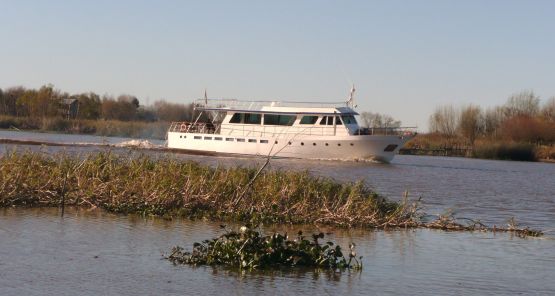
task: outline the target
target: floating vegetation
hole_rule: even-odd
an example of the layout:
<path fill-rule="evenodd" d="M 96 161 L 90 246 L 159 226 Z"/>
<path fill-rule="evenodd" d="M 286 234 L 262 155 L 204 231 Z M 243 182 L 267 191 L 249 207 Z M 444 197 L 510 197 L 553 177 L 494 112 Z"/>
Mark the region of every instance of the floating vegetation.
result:
<path fill-rule="evenodd" d="M 345 227 L 394 228 L 426 228 L 469 231 L 478 230 L 513 232 L 523 236 L 541 236 L 541 232 L 510 224 L 506 227 L 489 227 L 472 220 L 465 224 L 451 215 L 443 215 L 430 222 L 423 222 L 425 215 L 420 208 L 420 201 L 410 201 L 407 192 L 400 202 L 389 201 L 370 189 L 362 182 L 340 183 L 330 178 L 313 176 L 306 171 L 289 171 L 236 167 L 212 167 L 192 161 L 181 161 L 168 157 L 151 157 L 144 155 L 125 156 L 107 152 L 84 155 L 53 154 L 11 151 L 0 156 L 0 207 L 15 206 L 57 206 L 61 205 L 95 207 L 118 213 L 162 216 L 167 218 L 176 217 L 201 218 L 217 220 L 230 220 L 251 223 L 289 223 L 294 224 L 313 223 Z"/>
<path fill-rule="evenodd" d="M 7 152 L 0 159 L 0 206 L 58 206 L 63 196 L 66 205 L 97 207 L 117 213 L 132 213 L 170 217 L 175 216 L 220 220 L 225 219 L 249 222 L 294 223 L 316 223 L 340 226 L 395 227 L 415 226 L 418 222 L 418 213 L 410 202 L 392 202 L 378 195 L 361 182 L 351 183 L 340 183 L 330 178 L 312 176 L 307 172 L 269 170 L 259 174 L 256 168 L 233 167 L 229 168 L 212 167 L 191 161 L 181 161 L 167 157 L 123 156 L 108 152 L 80 156 L 79 155 Z"/>
<path fill-rule="evenodd" d="M 300 230 L 292 241 L 287 234 L 276 233 L 266 236 L 244 225 L 239 231 L 227 230 L 225 234 L 210 240 L 206 240 L 201 243 L 194 243 L 192 252 L 188 252 L 178 246 L 173 248 L 170 255 L 164 257 L 175 264 L 204 265 L 220 265 L 243 270 L 263 269 L 285 267 L 300 267 L 323 268 L 335 270 L 362 270 L 361 258 L 356 259 L 355 244 L 350 244 L 349 254 L 345 256 L 340 246 L 332 242 L 320 243 L 320 239 L 324 238 L 324 233 L 312 234 L 311 240 L 305 237 Z"/>
<path fill-rule="evenodd" d="M 525 238 L 526 237 L 538 237 L 543 236 L 543 232 L 538 230 L 534 230 L 527 227 L 519 227 L 514 217 L 509 220 L 506 226 L 488 226 L 477 220 L 466 218 L 458 218 L 453 216 L 452 213 L 447 213 L 442 215 L 437 216 L 437 218 L 430 222 L 422 224 L 422 227 L 432 229 L 438 229 L 450 231 L 486 231 L 495 233 L 496 232 L 505 232 L 512 233 L 519 237 Z M 467 223 L 462 222 L 463 220 Z"/>

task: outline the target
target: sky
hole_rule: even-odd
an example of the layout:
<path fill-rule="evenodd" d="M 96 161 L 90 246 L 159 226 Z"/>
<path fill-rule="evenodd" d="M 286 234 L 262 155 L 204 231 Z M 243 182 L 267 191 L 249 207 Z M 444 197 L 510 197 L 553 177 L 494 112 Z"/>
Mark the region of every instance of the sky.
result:
<path fill-rule="evenodd" d="M 137 96 L 142 104 L 150 104 L 159 99 L 183 103 L 202 97 L 206 88 L 209 98 L 233 98 L 249 100 L 279 100 L 335 102 L 347 99 L 351 84 L 355 85 L 357 110 L 389 114 L 407 126 L 417 126 L 422 132 L 427 130 L 429 116 L 437 106 L 475 104 L 487 107 L 503 104 L 512 93 L 531 89 L 544 100 L 555 95 L 555 1 L 470 1 L 244 1 L 240 0 L 228 1 L 116 1 L 0 0 L 0 89 L 20 85 L 34 89 L 49 83 L 61 90 L 72 93 L 93 92 L 112 95 L 129 94 Z"/>

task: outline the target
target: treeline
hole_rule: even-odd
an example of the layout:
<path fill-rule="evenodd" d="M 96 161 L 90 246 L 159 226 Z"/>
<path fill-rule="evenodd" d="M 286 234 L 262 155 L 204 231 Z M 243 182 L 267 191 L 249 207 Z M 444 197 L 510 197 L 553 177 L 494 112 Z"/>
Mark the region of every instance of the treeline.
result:
<path fill-rule="evenodd" d="M 182 121 L 191 120 L 193 116 L 193 104 L 180 104 L 167 102 L 163 100 L 159 100 L 148 106 L 142 105 L 137 97 L 125 94 L 115 97 L 108 95 L 101 95 L 91 92 L 72 94 L 55 89 L 53 85 L 45 85 L 38 89 L 28 89 L 20 86 L 7 88 L 3 90 L 0 87 L 0 115 L 18 117 L 41 118 L 57 118 L 93 120 L 140 121 L 148 122 L 159 121 Z"/>
<path fill-rule="evenodd" d="M 468 145 L 473 146 L 477 140 L 500 141 L 541 145 L 551 145 L 555 143 L 555 96 L 548 99 L 542 104 L 540 97 L 530 90 L 526 90 L 512 95 L 508 98 L 507 102 L 503 105 L 485 109 L 475 105 L 468 105 L 456 108 L 452 105 L 439 106 L 430 117 L 430 132 L 438 134 L 452 140 L 464 140 Z"/>

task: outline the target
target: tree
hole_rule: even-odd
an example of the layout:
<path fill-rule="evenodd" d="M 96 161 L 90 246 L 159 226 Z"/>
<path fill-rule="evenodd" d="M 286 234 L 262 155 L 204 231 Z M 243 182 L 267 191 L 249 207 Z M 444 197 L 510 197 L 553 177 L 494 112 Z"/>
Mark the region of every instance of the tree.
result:
<path fill-rule="evenodd" d="M 115 100 L 112 98 L 105 96 L 102 101 L 102 116 L 104 119 L 113 120 L 130 121 L 135 119 L 136 117 L 139 106 L 139 101 L 136 97 L 128 95 L 121 95 Z"/>
<path fill-rule="evenodd" d="M 487 109 L 483 116 L 484 123 L 483 121 L 483 131 L 485 135 L 493 137 L 497 137 L 498 131 L 501 125 L 505 119 L 504 109 L 498 106 L 498 107 Z"/>
<path fill-rule="evenodd" d="M 90 119 L 94 120 L 99 119 L 102 111 L 101 107 L 102 103 L 99 96 L 95 93 L 91 92 L 89 93 L 85 93 L 71 97 L 78 100 L 79 104 L 79 109 L 77 117 L 81 119 Z"/>
<path fill-rule="evenodd" d="M 480 106 L 469 105 L 462 108 L 460 113 L 460 117 L 459 121 L 458 128 L 462 136 L 467 139 L 471 146 L 473 146 L 476 138 L 482 132 L 483 128 L 482 111 Z"/>
<path fill-rule="evenodd" d="M 509 97 L 505 105 L 505 112 L 507 117 L 520 116 L 524 116 L 533 117 L 539 114 L 539 96 L 536 96 L 532 90 L 524 90 L 519 93 L 515 93 Z"/>
<path fill-rule="evenodd" d="M 386 127 L 395 128 L 401 126 L 401 121 L 396 120 L 389 115 L 377 113 L 367 112 L 361 112 L 360 116 L 362 127 L 373 128 L 382 128 Z"/>
<path fill-rule="evenodd" d="M 547 100 L 542 108 L 542 114 L 545 119 L 550 121 L 555 122 L 555 95 Z"/>
<path fill-rule="evenodd" d="M 154 111 L 156 114 L 159 120 L 168 121 L 189 121 L 193 120 L 193 110 L 194 108 L 192 104 L 186 105 L 174 103 L 170 103 L 163 100 L 155 102 L 153 106 Z"/>
<path fill-rule="evenodd" d="M 1 102 L 0 103 L 0 114 L 15 116 L 17 116 L 17 102 L 18 98 L 22 96 L 25 91 L 24 87 L 18 86 L 20 87 L 12 87 L 4 90 Z"/>
<path fill-rule="evenodd" d="M 431 132 L 436 132 L 445 135 L 449 137 L 453 137 L 456 135 L 458 119 L 459 115 L 455 109 L 452 105 L 446 105 L 444 106 L 439 106 L 430 117 L 430 125 L 429 127 Z"/>

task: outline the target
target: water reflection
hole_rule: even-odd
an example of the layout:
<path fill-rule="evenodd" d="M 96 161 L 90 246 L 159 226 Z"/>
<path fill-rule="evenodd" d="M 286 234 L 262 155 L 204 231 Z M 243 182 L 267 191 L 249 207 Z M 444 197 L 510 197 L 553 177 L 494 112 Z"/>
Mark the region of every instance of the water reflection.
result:
<path fill-rule="evenodd" d="M 448 232 L 423 230 L 378 231 L 355 229 L 341 229 L 308 225 L 299 226 L 273 225 L 262 229 L 267 232 L 279 231 L 294 234 L 301 229 L 307 234 L 321 231 L 329 234 L 329 238 L 345 247 L 351 242 L 357 243 L 357 254 L 363 256 L 364 267 L 361 273 L 305 270 L 285 270 L 244 273 L 217 267 L 204 267 L 174 266 L 161 256 L 176 244 L 191 249 L 193 243 L 222 234 L 219 223 L 176 219 L 172 220 L 115 215 L 98 210 L 67 209 L 65 218 L 60 218 L 58 208 L 23 209 L 0 209 L 0 284 L 3 295 L 44 295 L 73 294 L 78 290 L 81 295 L 115 294 L 125 295 L 152 294 L 182 295 L 194 293 L 204 295 L 219 293 L 248 295 L 318 293 L 330 294 L 389 293 L 397 295 L 434 293 L 448 295 L 489 292 L 502 294 L 523 293 L 552 293 L 555 289 L 551 278 L 555 271 L 555 241 L 551 239 L 521 239 L 505 234 Z"/>

